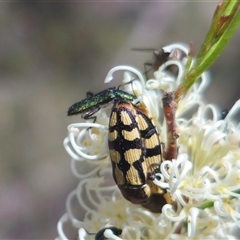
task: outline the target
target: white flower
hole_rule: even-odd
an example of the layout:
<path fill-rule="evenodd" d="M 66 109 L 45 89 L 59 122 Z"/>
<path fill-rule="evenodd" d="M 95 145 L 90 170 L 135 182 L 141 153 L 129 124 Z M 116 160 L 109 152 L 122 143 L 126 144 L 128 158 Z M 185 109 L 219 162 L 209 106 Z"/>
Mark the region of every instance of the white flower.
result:
<path fill-rule="evenodd" d="M 240 127 L 233 122 L 234 113 L 239 109 L 240 101 L 235 104 L 224 120 L 219 119 L 216 107 L 204 103 L 202 99 L 202 91 L 208 82 L 208 74 L 202 74 L 200 84 L 193 86 L 181 100 L 178 105 L 176 122 L 177 126 L 179 152 L 177 159 L 165 159 L 161 165 L 160 170 L 153 182 L 158 186 L 168 191 L 174 204 L 165 204 L 162 209 L 162 213 L 153 213 L 139 205 L 135 205 L 124 199 L 112 178 L 112 170 L 107 143 L 109 112 L 109 108 L 102 109 L 94 115 L 98 118 L 96 123 L 87 122 L 68 125 L 68 135 L 64 142 L 64 146 L 72 159 L 71 166 L 73 173 L 80 181 L 77 188 L 69 194 L 66 205 L 67 211 L 59 221 L 58 226 L 59 239 L 67 239 L 66 226 L 70 223 L 78 233 L 78 239 L 94 239 L 97 232 L 99 239 L 155 239 L 237 239 L 240 225 L 240 204 L 239 200 L 240 194 Z M 113 68 L 106 77 L 106 81 L 111 81 L 115 71 L 124 70 L 123 84 L 119 88 L 138 97 L 138 101 L 143 102 L 152 116 L 160 133 L 161 142 L 165 142 L 167 138 L 166 122 L 163 118 L 163 110 L 161 102 L 163 91 L 173 91 L 180 85 L 186 60 L 187 52 L 185 46 L 174 44 L 164 48 L 170 55 L 175 56 L 162 65 L 154 74 L 155 78 L 146 81 L 144 75 L 134 68 L 127 66 L 121 66 Z M 195 115 L 189 116 L 189 109 L 195 109 Z M 168 69 L 173 65 L 178 67 L 174 72 Z M 176 49 L 184 54 L 178 56 Z M 207 117 L 210 113 L 211 118 Z"/>

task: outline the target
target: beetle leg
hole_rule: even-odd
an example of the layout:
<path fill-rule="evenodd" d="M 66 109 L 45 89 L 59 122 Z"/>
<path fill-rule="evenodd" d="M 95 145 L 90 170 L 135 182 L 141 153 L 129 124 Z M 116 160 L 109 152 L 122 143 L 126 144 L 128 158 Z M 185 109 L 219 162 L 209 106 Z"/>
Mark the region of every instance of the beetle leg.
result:
<path fill-rule="evenodd" d="M 93 123 L 95 123 L 97 118 L 96 116 L 91 116 L 93 115 L 100 110 L 100 107 L 97 108 L 90 112 L 88 112 L 82 117 L 86 120 L 93 119 Z"/>

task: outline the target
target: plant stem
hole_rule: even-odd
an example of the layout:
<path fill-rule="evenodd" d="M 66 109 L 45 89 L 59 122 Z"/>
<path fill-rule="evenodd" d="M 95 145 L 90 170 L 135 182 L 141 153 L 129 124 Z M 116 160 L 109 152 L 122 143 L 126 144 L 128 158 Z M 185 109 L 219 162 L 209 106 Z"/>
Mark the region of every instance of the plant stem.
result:
<path fill-rule="evenodd" d="M 234 34 L 238 27 L 240 23 L 240 13 L 239 11 L 240 1 L 229 0 L 231 1 L 224 1 L 218 5 L 213 17 L 211 25 L 203 43 L 200 50 L 195 59 L 192 63 L 191 67 L 186 68 L 182 84 L 177 89 L 175 93 L 175 101 L 178 102 L 181 96 L 186 93 L 189 88 L 200 78 L 201 74 L 209 68 L 219 56 L 226 46 Z"/>

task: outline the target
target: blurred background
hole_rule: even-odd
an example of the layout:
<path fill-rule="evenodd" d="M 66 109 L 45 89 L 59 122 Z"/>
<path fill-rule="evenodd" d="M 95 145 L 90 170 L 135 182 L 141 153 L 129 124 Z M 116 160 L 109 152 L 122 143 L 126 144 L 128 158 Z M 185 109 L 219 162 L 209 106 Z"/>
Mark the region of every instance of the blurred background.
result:
<path fill-rule="evenodd" d="M 175 42 L 194 43 L 195 54 L 198 51 L 210 24 L 211 18 L 217 3 L 212 1 L 196 2 L 181 1 L 167 2 L 127 2 L 113 1 L 103 2 L 99 1 L 79 2 L 0 2 L 0 109 L 1 113 L 0 122 L 1 143 L 0 148 L 0 239 L 52 239 L 57 236 L 56 225 L 58 220 L 65 211 L 65 201 L 68 193 L 76 187 L 77 183 L 70 170 L 70 158 L 65 151 L 62 144 L 63 140 L 67 134 L 67 125 L 73 122 L 80 121 L 80 116 L 67 117 L 66 112 L 69 106 L 85 97 L 87 91 L 97 92 L 108 87 L 103 82 L 108 71 L 113 67 L 121 64 L 134 66 L 144 71 L 143 63 L 152 59 L 152 52 L 133 52 L 130 48 L 159 48 L 164 45 Z M 206 101 L 218 104 L 221 109 L 229 109 L 240 96 L 239 89 L 239 63 L 240 59 L 239 48 L 240 31 L 238 31 L 224 52 L 211 69 L 212 82 L 206 91 Z M 114 81 L 114 85 L 120 84 Z"/>

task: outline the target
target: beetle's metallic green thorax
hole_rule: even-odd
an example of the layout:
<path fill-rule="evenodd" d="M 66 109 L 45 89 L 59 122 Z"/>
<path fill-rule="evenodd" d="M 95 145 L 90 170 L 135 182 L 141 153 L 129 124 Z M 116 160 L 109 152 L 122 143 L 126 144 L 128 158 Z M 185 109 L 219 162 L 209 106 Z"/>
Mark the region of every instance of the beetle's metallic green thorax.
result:
<path fill-rule="evenodd" d="M 114 95 L 115 95 L 114 99 L 123 100 L 131 102 L 137 99 L 138 98 L 134 95 L 128 93 L 124 91 L 120 90 L 119 91 L 118 89 L 114 91 Z"/>

